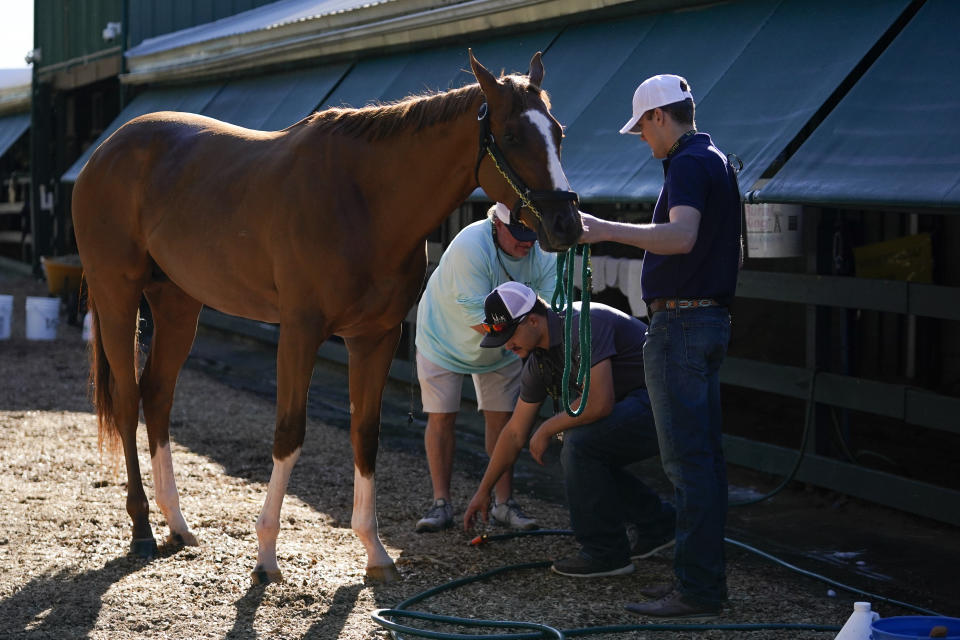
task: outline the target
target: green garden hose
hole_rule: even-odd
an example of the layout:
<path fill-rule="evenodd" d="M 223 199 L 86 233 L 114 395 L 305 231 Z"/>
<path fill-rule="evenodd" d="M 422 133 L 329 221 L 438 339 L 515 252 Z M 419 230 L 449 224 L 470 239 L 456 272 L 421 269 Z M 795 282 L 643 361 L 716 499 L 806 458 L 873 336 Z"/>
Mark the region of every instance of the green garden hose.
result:
<path fill-rule="evenodd" d="M 512 571 L 547 568 L 552 564 L 550 560 L 504 566 L 469 577 L 454 580 L 422 592 L 389 609 L 378 609 L 371 614 L 372 620 L 390 631 L 394 638 L 402 640 L 401 633 L 438 640 L 533 640 L 540 638 L 565 638 L 596 634 L 627 633 L 641 631 L 674 631 L 697 632 L 714 630 L 735 631 L 779 630 L 805 630 L 837 633 L 841 627 L 837 625 L 822 625 L 807 623 L 646 624 L 591 627 L 561 630 L 545 624 L 527 622 L 482 620 L 440 615 L 406 610 L 411 606 L 440 593 Z M 797 567 L 747 544 L 725 537 L 725 542 L 760 556 L 795 572 L 875 602 L 883 602 L 932 616 L 944 615 L 921 607 L 868 592 Z M 389 618 L 409 618 L 469 627 L 481 627 L 505 629 L 530 629 L 536 632 L 484 635 L 448 633 L 420 629 L 399 623 Z M 469 543 L 475 545 L 533 535 L 574 535 L 571 530 L 549 530 L 519 531 L 489 536 L 479 536 Z"/>
<path fill-rule="evenodd" d="M 713 630 L 749 631 L 762 630 L 807 630 L 833 632 L 839 631 L 840 626 L 797 623 L 713 624 L 650 624 L 607 626 L 560 630 L 545 624 L 527 622 L 482 620 L 439 615 L 416 611 L 408 611 L 407 607 L 440 593 L 511 571 L 548 568 L 551 564 L 550 560 L 505 566 L 464 578 L 457 579 L 422 592 L 389 609 L 378 609 L 371 613 L 371 618 L 379 625 L 389 630 L 396 640 L 402 640 L 401 633 L 438 640 L 534 640 L 540 638 L 564 638 L 596 634 L 626 633 L 641 631 L 678 631 L 695 632 Z M 395 618 L 410 618 L 467 627 L 483 627 L 505 629 L 534 629 L 534 633 L 459 634 L 420 629 L 396 622 Z M 482 537 L 484 542 L 515 537 L 519 534 L 540 535 L 573 534 L 569 531 L 545 530 L 544 531 L 518 532 L 498 536 Z"/>

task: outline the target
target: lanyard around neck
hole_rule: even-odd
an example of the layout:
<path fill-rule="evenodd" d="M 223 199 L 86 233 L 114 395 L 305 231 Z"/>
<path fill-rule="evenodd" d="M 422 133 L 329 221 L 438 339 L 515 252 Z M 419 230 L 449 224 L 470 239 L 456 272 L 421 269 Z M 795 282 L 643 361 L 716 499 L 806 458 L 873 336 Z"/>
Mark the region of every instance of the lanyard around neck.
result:
<path fill-rule="evenodd" d="M 667 154 L 668 158 L 674 155 L 682 144 L 697 133 L 697 131 L 695 128 L 686 132 L 679 137 L 671 147 Z"/>

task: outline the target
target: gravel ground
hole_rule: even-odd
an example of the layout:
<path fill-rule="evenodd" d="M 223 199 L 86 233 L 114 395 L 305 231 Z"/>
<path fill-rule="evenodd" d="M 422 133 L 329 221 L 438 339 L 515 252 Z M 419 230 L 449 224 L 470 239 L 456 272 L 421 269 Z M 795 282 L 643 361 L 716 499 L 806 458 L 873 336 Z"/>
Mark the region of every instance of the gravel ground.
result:
<path fill-rule="evenodd" d="M 63 325 L 55 342 L 27 342 L 23 332 L 23 295 L 44 295 L 44 284 L 3 274 L 0 292 L 16 294 L 13 336 L 0 345 L 0 638 L 385 638 L 389 635 L 369 618 L 373 609 L 390 607 L 433 586 L 509 564 L 545 560 L 574 552 L 574 541 L 565 537 L 525 538 L 470 548 L 469 535 L 456 528 L 440 534 L 414 535 L 411 524 L 421 515 L 427 482 L 424 458 L 385 444 L 381 449 L 377 473 L 381 538 L 400 569 L 401 580 L 384 586 L 364 582 L 364 549 L 350 529 L 353 468 L 347 432 L 313 420 L 284 505 L 278 552 L 285 583 L 252 587 L 249 575 L 256 556 L 255 524 L 269 479 L 274 407 L 270 401 L 229 387 L 195 370 L 185 370 L 180 378 L 172 421 L 172 446 L 183 511 L 202 546 L 182 549 L 162 546 L 158 559 L 147 563 L 126 556 L 131 524 L 125 512 L 125 474 L 117 461 L 102 459 L 97 448 L 96 424 L 87 395 L 87 358 L 79 327 Z M 650 623 L 622 609 L 644 583 L 666 581 L 672 573 L 669 551 L 642 562 L 630 577 L 577 581 L 540 569 L 519 570 L 434 597 L 412 608 L 430 612 L 488 619 L 537 621 L 559 628 Z M 782 622 L 841 625 L 852 609 L 852 598 L 823 598 L 824 587 L 738 550 L 729 549 L 730 601 L 719 623 Z M 666 633 L 646 631 L 631 637 L 832 639 L 830 632 L 785 631 Z M 519 500 L 549 528 L 569 526 L 563 508 L 523 494 Z M 464 505 L 479 478 L 454 475 L 455 503 Z M 140 425 L 140 460 L 148 496 L 153 496 L 145 429 Z M 150 517 L 158 540 L 168 533 L 154 505 Z M 886 608 L 885 615 L 905 614 Z"/>

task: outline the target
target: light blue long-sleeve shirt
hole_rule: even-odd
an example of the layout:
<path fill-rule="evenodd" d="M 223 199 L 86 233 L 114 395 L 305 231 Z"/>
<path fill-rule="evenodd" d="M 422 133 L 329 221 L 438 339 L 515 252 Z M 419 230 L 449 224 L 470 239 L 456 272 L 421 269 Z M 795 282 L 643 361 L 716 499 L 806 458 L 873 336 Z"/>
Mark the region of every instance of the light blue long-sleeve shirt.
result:
<path fill-rule="evenodd" d="M 437 268 L 430 278 L 417 310 L 416 345 L 419 352 L 430 361 L 456 373 L 471 374 L 492 371 L 507 365 L 517 358 L 514 354 L 502 348 L 480 348 L 482 335 L 471 327 L 484 322 L 484 298 L 496 287 L 512 279 L 528 286 L 549 303 L 553 295 L 556 278 L 556 255 L 542 251 L 537 243 L 524 258 L 513 258 L 502 250 L 498 251 L 493 238 L 493 225 L 487 218 L 463 228 L 453 240 L 443 254 Z"/>

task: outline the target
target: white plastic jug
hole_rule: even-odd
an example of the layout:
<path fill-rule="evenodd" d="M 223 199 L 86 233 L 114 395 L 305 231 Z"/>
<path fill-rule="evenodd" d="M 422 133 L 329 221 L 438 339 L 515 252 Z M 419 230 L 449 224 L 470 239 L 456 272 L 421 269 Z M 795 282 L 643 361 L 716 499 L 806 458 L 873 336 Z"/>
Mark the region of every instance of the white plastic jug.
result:
<path fill-rule="evenodd" d="M 26 339 L 31 340 L 52 340 L 56 339 L 59 322 L 60 300 L 56 298 L 40 297 L 26 297 Z"/>
<path fill-rule="evenodd" d="M 880 617 L 878 613 L 871 611 L 871 604 L 868 602 L 854 602 L 854 611 L 843 626 L 834 640 L 870 640 L 871 636 L 871 624 Z"/>
<path fill-rule="evenodd" d="M 87 342 L 89 342 L 91 338 L 92 322 L 92 313 L 89 311 L 87 311 L 84 318 L 82 329 L 82 339 Z"/>
<path fill-rule="evenodd" d="M 13 295 L 0 295 L 0 340 L 10 339 L 13 313 Z"/>

